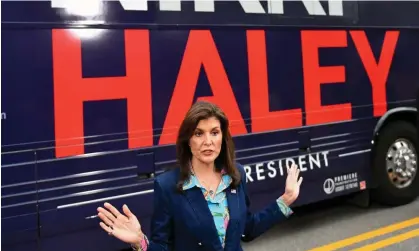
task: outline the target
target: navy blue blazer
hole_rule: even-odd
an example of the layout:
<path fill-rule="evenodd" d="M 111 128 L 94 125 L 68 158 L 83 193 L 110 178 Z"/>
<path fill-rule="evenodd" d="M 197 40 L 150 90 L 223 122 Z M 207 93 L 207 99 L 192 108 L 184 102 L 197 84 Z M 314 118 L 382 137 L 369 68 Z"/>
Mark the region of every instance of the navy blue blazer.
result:
<path fill-rule="evenodd" d="M 250 202 L 246 190 L 246 178 L 244 169 L 242 165 L 236 164 L 241 174 L 241 182 L 238 188 L 234 190 L 229 187 L 226 190 L 228 205 L 230 213 L 230 221 L 226 231 L 225 249 L 224 250 L 219 239 L 214 222 L 206 201 L 201 190 L 196 187 L 186 190 L 183 194 L 176 191 L 176 184 L 178 180 L 179 173 L 179 169 L 175 169 L 164 173 L 158 176 L 154 183 L 154 211 L 151 224 L 151 235 L 148 236 L 150 243 L 147 251 L 219 251 L 223 250 L 228 251 L 242 251 L 241 244 L 241 240 L 245 241 L 249 241 L 257 237 L 277 223 L 287 218 L 280 210 L 275 200 L 264 209 L 256 213 L 250 213 L 249 208 Z"/>

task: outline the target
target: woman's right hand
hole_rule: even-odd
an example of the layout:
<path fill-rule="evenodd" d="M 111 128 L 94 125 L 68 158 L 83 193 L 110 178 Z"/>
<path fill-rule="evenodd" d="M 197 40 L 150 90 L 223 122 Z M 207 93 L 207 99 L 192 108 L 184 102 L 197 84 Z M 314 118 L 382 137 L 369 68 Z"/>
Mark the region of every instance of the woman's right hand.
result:
<path fill-rule="evenodd" d="M 108 203 L 104 203 L 104 208 L 100 207 L 96 210 L 98 210 L 98 215 L 103 222 L 100 222 L 100 226 L 110 235 L 114 236 L 120 240 L 129 244 L 138 245 L 144 236 L 141 230 L 141 226 L 137 218 L 129 209 L 126 205 L 122 207 L 124 214 L 120 213 L 115 207 Z"/>

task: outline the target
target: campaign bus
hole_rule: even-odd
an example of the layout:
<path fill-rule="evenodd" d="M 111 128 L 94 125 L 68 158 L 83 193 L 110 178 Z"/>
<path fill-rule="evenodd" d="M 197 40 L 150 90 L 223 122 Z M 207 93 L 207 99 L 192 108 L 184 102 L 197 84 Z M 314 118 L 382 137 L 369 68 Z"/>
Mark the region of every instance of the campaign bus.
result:
<path fill-rule="evenodd" d="M 417 154 L 418 148 L 416 94 L 419 90 L 419 6 L 417 2 L 385 1 L 300 0 L 296 1 L 268 0 L 193 1 L 169 0 L 150 1 L 144 0 L 54 0 L 50 1 L 2 1 L 1 176 L 1 198 L 2 250 L 16 251 L 39 250 L 129 250 L 129 245 L 107 235 L 100 227 L 96 209 L 108 201 L 120 209 L 124 203 L 137 215 L 146 234 L 150 234 L 150 221 L 153 210 L 153 183 L 156 176 L 177 165 L 175 144 L 178 128 L 186 112 L 194 102 L 204 100 L 216 103 L 224 110 L 231 122 L 230 130 L 234 138 L 237 162 L 244 164 L 252 211 L 261 209 L 281 194 L 285 186 L 286 168 L 294 163 L 298 166 L 304 179 L 299 197 L 292 207 L 301 206 L 345 195 L 368 193 L 373 201 L 392 206 L 406 205 L 418 197 L 419 177 L 417 173 Z"/>

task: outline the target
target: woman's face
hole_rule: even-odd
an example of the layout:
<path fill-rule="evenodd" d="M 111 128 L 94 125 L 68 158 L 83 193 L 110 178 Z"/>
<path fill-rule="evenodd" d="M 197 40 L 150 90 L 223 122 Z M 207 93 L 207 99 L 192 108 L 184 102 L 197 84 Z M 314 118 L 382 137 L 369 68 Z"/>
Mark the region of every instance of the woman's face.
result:
<path fill-rule="evenodd" d="M 219 120 L 214 117 L 209 118 L 199 122 L 192 136 L 189 141 L 190 148 L 194 159 L 195 158 L 201 162 L 208 164 L 213 163 L 220 153 L 222 144 L 222 135 L 221 126 Z"/>

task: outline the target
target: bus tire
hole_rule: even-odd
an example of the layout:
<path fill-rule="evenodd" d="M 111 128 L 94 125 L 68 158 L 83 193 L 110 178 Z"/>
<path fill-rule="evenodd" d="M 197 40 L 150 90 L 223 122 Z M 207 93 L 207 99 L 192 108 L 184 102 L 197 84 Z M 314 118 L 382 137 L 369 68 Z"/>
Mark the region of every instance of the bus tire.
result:
<path fill-rule="evenodd" d="M 417 164 L 418 152 L 418 141 L 417 130 L 413 124 L 405 121 L 395 121 L 385 126 L 380 133 L 377 143 L 374 150 L 373 163 L 373 174 L 376 185 L 371 191 L 372 199 L 378 203 L 390 206 L 398 206 L 408 204 L 417 198 L 419 194 L 419 177 Z"/>

